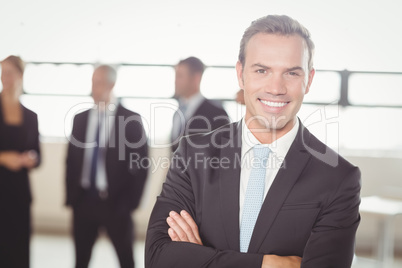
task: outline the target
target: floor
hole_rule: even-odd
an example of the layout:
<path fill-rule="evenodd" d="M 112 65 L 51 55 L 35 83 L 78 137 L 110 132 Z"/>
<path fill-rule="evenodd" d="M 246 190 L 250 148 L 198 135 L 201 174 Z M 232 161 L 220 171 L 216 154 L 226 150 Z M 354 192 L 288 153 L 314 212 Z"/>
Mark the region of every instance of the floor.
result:
<path fill-rule="evenodd" d="M 31 249 L 31 268 L 74 268 L 74 251 L 72 239 L 68 236 L 59 235 L 57 236 L 51 235 L 37 234 L 32 236 Z M 89 268 L 118 268 L 119 264 L 112 245 L 106 237 L 101 237 L 95 245 Z M 144 268 L 144 241 L 136 241 L 134 249 L 134 253 L 136 262 L 136 268 Z M 377 268 L 376 263 L 365 258 L 359 257 L 355 261 L 352 267 L 355 268 Z M 402 258 L 398 258 L 392 267 L 383 267 L 386 268 L 402 268 Z"/>
<path fill-rule="evenodd" d="M 72 239 L 68 236 L 59 235 L 57 236 L 40 234 L 42 235 L 33 235 L 31 242 L 31 268 L 74 268 L 74 248 Z M 100 237 L 96 243 L 93 250 L 89 268 L 115 268 L 119 267 L 118 260 L 112 245 L 106 237 Z M 134 248 L 134 255 L 136 264 L 136 268 L 144 268 L 144 241 L 136 241 Z"/>
<path fill-rule="evenodd" d="M 369 256 L 366 256 L 362 257 L 357 257 L 354 261 L 352 267 L 353 268 L 402 268 L 402 258 L 397 258 L 392 266 L 383 266 L 374 260 Z"/>

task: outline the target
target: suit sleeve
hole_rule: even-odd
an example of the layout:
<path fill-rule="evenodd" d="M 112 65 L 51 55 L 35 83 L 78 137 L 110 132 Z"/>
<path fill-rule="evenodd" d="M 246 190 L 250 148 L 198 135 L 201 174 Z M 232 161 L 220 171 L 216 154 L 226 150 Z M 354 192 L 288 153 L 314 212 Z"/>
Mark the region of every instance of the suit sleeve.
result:
<path fill-rule="evenodd" d="M 144 187 L 148 172 L 149 165 L 148 152 L 148 146 L 147 139 L 140 115 L 136 114 L 127 118 L 127 126 L 125 129 L 125 137 L 127 137 L 127 148 L 128 156 L 126 154 L 128 175 L 128 186 L 126 190 L 130 192 L 126 195 L 129 200 L 126 202 L 132 210 L 137 208 L 140 202 Z"/>
<path fill-rule="evenodd" d="M 350 173 L 345 176 L 341 184 L 333 196 L 329 198 L 328 203 L 321 214 L 320 214 L 312 231 L 304 251 L 301 268 L 330 267 L 345 268 L 351 266 L 353 258 L 355 239 L 355 234 L 360 221 L 359 209 L 360 199 L 360 170 L 355 166 Z"/>
<path fill-rule="evenodd" d="M 158 197 L 151 216 L 148 228 L 145 249 L 145 267 L 148 268 L 199 268 L 203 267 L 216 268 L 245 268 L 261 268 L 262 264 L 263 255 L 242 253 L 230 250 L 218 250 L 213 248 L 185 242 L 172 242 L 168 234 L 168 226 L 166 222 L 169 212 L 173 210 L 179 212 L 184 209 L 191 214 L 194 219 L 198 219 L 195 213 L 195 201 L 188 169 L 188 164 L 186 154 L 186 148 L 185 139 L 182 138 L 178 149 L 173 157 L 169 171 L 160 196 Z"/>
<path fill-rule="evenodd" d="M 74 178 L 77 174 L 79 171 L 74 168 L 74 144 L 73 146 L 71 139 L 68 143 L 67 153 L 66 160 L 66 172 L 65 176 L 66 192 L 66 200 L 65 204 L 68 206 L 72 206 L 73 204 L 73 196 L 72 196 L 74 192 Z M 70 139 L 75 137 L 75 136 L 77 132 L 78 125 L 77 120 L 77 116 L 74 117 L 74 118 L 72 131 Z"/>
<path fill-rule="evenodd" d="M 41 160 L 40 146 L 39 135 L 38 118 L 36 114 L 34 114 L 33 119 L 33 139 L 32 146 L 30 149 L 35 151 L 37 154 L 37 160 L 36 167 L 40 166 Z"/>

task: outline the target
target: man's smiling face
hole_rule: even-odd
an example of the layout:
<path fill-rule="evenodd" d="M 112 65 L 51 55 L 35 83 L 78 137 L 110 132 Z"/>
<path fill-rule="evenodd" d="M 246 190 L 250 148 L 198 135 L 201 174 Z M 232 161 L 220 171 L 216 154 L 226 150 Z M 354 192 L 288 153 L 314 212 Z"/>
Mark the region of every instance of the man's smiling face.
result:
<path fill-rule="evenodd" d="M 301 36 L 297 35 L 284 36 L 273 34 L 258 33 L 249 40 L 245 50 L 245 58 L 244 67 L 239 61 L 236 66 L 237 74 L 240 87 L 244 89 L 245 93 L 246 113 L 245 119 L 247 124 L 250 129 L 267 129 L 270 131 L 276 131 L 277 136 L 281 136 L 289 131 L 294 125 L 297 119 L 296 115 L 300 108 L 305 94 L 308 93 L 314 74 L 314 69 L 308 71 L 308 61 L 309 53 L 304 40 Z"/>

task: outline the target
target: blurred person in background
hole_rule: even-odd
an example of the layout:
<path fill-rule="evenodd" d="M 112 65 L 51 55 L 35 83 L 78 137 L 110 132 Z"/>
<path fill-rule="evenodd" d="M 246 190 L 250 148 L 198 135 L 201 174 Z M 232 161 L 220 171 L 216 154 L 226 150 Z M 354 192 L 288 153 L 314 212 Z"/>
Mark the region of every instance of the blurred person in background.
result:
<path fill-rule="evenodd" d="M 202 76 L 206 67 L 201 60 L 195 57 L 189 57 L 189 58 L 182 60 L 177 64 L 175 69 L 176 73 L 175 80 L 175 97 L 179 103 L 179 108 L 176 112 L 173 119 L 173 126 L 171 136 L 171 148 L 173 152 L 177 149 L 179 140 L 183 136 L 198 133 L 206 133 L 226 124 L 230 123 L 228 116 L 221 104 L 212 101 L 204 97 L 200 92 L 200 87 Z"/>
<path fill-rule="evenodd" d="M 19 99 L 22 93 L 23 77 L 25 64 L 20 57 L 14 56 L 9 56 L 1 62 L 1 80 L 3 87 L 0 97 L 0 267 L 15 267 L 22 268 L 29 267 L 30 221 L 30 206 L 32 199 L 28 174 L 31 169 L 39 165 L 40 159 L 38 121 L 36 114 L 22 105 Z"/>
<path fill-rule="evenodd" d="M 133 249 L 134 229 L 131 214 L 139 205 L 148 171 L 148 164 L 142 160 L 147 160 L 148 154 L 147 140 L 140 115 L 128 110 L 116 101 L 112 93 L 116 80 L 116 70 L 109 65 L 101 65 L 95 69 L 92 79 L 92 95 L 96 107 L 76 115 L 74 119 L 72 134 L 69 141 L 66 170 L 66 185 L 67 197 L 66 204 L 73 208 L 73 234 L 75 246 L 76 262 L 76 268 L 88 267 L 93 247 L 98 235 L 100 227 L 105 229 L 113 244 L 122 268 L 134 268 Z"/>

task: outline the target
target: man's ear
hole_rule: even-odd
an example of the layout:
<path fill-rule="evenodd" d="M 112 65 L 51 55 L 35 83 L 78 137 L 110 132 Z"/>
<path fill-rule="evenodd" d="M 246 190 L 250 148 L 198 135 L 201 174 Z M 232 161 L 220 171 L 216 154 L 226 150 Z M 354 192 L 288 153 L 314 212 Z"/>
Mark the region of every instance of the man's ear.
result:
<path fill-rule="evenodd" d="M 244 89 L 243 76 L 243 66 L 241 62 L 239 60 L 236 64 L 236 70 L 238 82 L 240 89 Z"/>
<path fill-rule="evenodd" d="M 309 92 L 310 88 L 311 85 L 315 74 L 315 69 L 313 68 L 310 72 L 308 76 L 308 81 L 307 86 L 305 92 L 306 95 Z"/>

